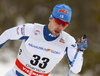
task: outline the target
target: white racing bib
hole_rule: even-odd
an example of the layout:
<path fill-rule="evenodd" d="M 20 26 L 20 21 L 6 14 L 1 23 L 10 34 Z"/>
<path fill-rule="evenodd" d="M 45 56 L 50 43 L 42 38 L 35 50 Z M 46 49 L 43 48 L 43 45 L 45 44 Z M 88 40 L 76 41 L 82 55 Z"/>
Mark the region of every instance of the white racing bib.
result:
<path fill-rule="evenodd" d="M 15 66 L 17 71 L 26 76 L 48 76 L 48 75 L 51 71 L 56 65 L 61 60 L 65 54 L 65 51 L 67 43 L 68 38 L 66 34 L 66 37 L 64 32 L 62 32 L 62 33 L 58 38 L 52 41 L 47 41 L 44 39 L 43 30 L 44 25 L 43 27 L 43 25 L 35 24 L 34 23 L 34 28 L 32 33 L 26 42 L 24 40 L 22 43 L 19 51 L 18 58 L 16 60 L 16 66 Z"/>

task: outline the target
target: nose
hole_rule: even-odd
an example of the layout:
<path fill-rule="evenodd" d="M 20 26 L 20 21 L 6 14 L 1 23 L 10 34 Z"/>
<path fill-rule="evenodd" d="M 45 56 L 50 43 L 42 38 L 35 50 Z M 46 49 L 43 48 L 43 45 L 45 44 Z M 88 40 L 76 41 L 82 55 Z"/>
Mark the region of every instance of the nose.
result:
<path fill-rule="evenodd" d="M 57 28 L 62 29 L 63 27 L 63 25 L 61 24 L 57 26 L 59 27 Z"/>

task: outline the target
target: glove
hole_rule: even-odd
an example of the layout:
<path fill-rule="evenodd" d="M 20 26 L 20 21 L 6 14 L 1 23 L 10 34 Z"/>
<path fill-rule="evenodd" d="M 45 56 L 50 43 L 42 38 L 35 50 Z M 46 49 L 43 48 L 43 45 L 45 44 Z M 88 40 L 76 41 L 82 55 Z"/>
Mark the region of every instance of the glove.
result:
<path fill-rule="evenodd" d="M 78 45 L 77 43 L 77 48 L 81 51 L 88 49 L 87 48 L 87 38 L 86 38 L 82 40 L 81 41 Z"/>

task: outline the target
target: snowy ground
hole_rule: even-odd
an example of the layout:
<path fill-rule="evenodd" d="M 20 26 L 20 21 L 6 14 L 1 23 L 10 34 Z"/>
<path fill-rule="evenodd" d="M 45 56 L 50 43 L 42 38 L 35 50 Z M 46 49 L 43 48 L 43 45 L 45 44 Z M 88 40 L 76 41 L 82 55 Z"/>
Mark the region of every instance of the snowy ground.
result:
<path fill-rule="evenodd" d="M 5 49 L 1 52 L 0 53 L 0 76 L 4 76 L 6 72 L 10 70 L 14 65 L 16 58 L 15 52 L 9 50 L 12 50 L 10 49 Z M 53 70 L 49 76 L 67 76 L 68 71 L 68 67 L 66 66 L 61 67 L 59 66 L 60 64 L 56 66 L 54 70 Z M 71 72 L 70 76 L 79 76 L 81 75 L 76 75 L 72 73 Z"/>
<path fill-rule="evenodd" d="M 1 52 L 0 53 L 0 76 L 4 76 L 5 73 L 13 67 L 14 63 L 16 58 L 14 56 L 14 52 L 13 52 L 8 49 L 6 50 L 8 51 L 4 50 Z"/>

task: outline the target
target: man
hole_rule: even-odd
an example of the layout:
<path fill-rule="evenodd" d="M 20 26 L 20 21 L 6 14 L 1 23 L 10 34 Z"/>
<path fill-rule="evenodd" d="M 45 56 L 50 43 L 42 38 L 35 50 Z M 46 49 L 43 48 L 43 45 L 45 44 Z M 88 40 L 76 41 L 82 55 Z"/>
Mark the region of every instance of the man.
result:
<path fill-rule="evenodd" d="M 70 35 L 67 33 L 63 31 L 69 24 L 71 19 L 71 14 L 72 12 L 70 7 L 64 4 L 59 4 L 54 7 L 52 14 L 49 19 L 49 23 L 48 25 L 36 24 L 38 23 L 30 24 L 26 24 L 22 25 L 6 30 L 0 37 L 0 47 L 1 47 L 9 40 L 19 40 L 17 39 L 23 40 L 19 50 L 18 56 L 16 59 L 15 66 L 4 76 L 48 76 L 51 71 L 56 65 L 56 64 L 60 62 L 60 61 L 66 53 L 66 55 L 70 66 L 74 58 L 74 56 L 77 51 L 77 47 L 75 39 Z M 75 73 L 79 73 L 81 70 L 83 62 L 83 56 L 82 58 L 83 52 L 84 51 L 79 51 L 75 62 L 71 70 L 71 71 Z M 84 47 L 84 41 L 82 44 L 78 46 L 79 48 L 78 49 L 83 50 L 84 48 L 84 50 L 88 47 Z M 81 48 L 80 47 L 82 45 L 83 45 Z"/>

